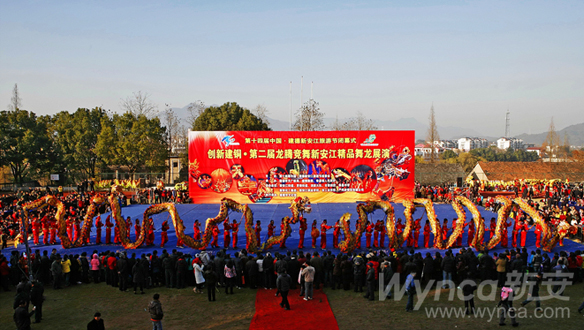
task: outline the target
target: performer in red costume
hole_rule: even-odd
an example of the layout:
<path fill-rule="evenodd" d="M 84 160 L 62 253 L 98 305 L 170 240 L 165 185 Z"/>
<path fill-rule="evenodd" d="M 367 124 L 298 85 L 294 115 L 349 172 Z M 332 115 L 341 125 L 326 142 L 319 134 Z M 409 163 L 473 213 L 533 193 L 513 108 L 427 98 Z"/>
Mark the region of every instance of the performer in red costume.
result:
<path fill-rule="evenodd" d="M 112 229 L 111 229 L 114 225 L 110 220 L 110 216 L 109 214 L 106 218 L 106 222 L 105 224 L 106 228 L 105 243 L 107 244 L 111 244 L 111 233 Z"/>
<path fill-rule="evenodd" d="M 266 241 L 273 236 L 274 236 L 274 228 L 275 230 L 274 220 L 270 220 L 270 222 L 267 229 L 267 234 Z"/>
<path fill-rule="evenodd" d="M 387 234 L 387 230 L 386 226 L 382 220 L 380 220 L 380 243 L 379 247 L 383 249 L 384 247 L 385 249 L 385 239 Z"/>
<path fill-rule="evenodd" d="M 101 220 L 101 216 L 99 214 L 96 218 L 96 224 L 95 222 L 96 232 L 96 244 L 101 244 L 101 234 L 102 228 L 104 225 Z"/>
<path fill-rule="evenodd" d="M 527 232 L 532 228 L 529 226 L 528 227 L 527 221 L 522 221 L 522 226 L 520 227 L 521 243 L 521 248 L 524 248 L 526 243 L 526 236 Z"/>
<path fill-rule="evenodd" d="M 406 225 L 402 224 L 402 219 L 400 218 L 398 218 L 398 221 L 396 225 L 396 230 L 397 236 L 403 235 L 402 234 L 404 230 L 405 226 Z"/>
<path fill-rule="evenodd" d="M 130 239 L 130 234 L 132 225 L 132 221 L 130 217 L 128 216 L 126 219 L 126 233 L 127 239 Z"/>
<path fill-rule="evenodd" d="M 332 226 L 329 226 L 326 219 L 325 218 L 321 224 L 321 230 L 320 234 L 321 238 L 321 249 L 325 250 L 327 242 L 326 241 L 326 231 L 332 228 Z"/>
<path fill-rule="evenodd" d="M 420 216 L 420 218 L 414 221 L 413 232 L 413 244 L 415 248 L 418 248 L 419 246 L 419 237 L 421 226 L 421 222 L 422 218 Z"/>
<path fill-rule="evenodd" d="M 508 244 L 508 229 L 506 229 L 512 225 L 512 222 L 507 222 L 507 220 L 505 220 L 502 225 L 501 235 L 502 237 L 501 242 L 501 246 L 505 248 L 507 248 Z"/>
<path fill-rule="evenodd" d="M 201 238 L 200 223 L 198 219 L 196 219 L 193 225 L 194 234 L 193 235 L 194 240 L 201 240 Z"/>
<path fill-rule="evenodd" d="M 77 241 L 80 236 L 81 236 L 81 232 L 80 227 L 81 220 L 76 218 L 73 218 L 74 230 L 74 241 Z"/>
<path fill-rule="evenodd" d="M 319 232 L 317 228 L 317 224 L 316 219 L 315 219 L 312 224 L 311 233 L 312 243 L 312 247 L 313 249 L 316 248 L 316 241 L 320 233 Z"/>
<path fill-rule="evenodd" d="M 67 234 L 70 240 L 73 241 L 73 218 L 72 216 L 68 216 L 66 222 Z"/>
<path fill-rule="evenodd" d="M 356 248 L 359 249 L 361 248 L 362 241 L 361 237 L 357 240 L 356 244 Z M 357 219 L 356 222 L 356 231 L 360 226 L 360 219 Z"/>
<path fill-rule="evenodd" d="M 120 242 L 120 232 L 119 227 L 117 224 L 114 228 L 114 244 L 119 244 Z"/>
<path fill-rule="evenodd" d="M 494 217 L 492 217 L 490 221 L 490 229 L 489 227 L 490 235 L 490 239 L 492 239 L 495 233 L 496 229 L 496 221 Z"/>
<path fill-rule="evenodd" d="M 229 244 L 231 240 L 230 233 L 231 232 L 229 232 L 232 228 L 229 222 L 229 218 L 228 217 L 224 220 L 223 224 L 224 230 L 224 248 L 229 248 Z"/>
<path fill-rule="evenodd" d="M 37 218 L 35 218 L 32 223 L 33 241 L 35 245 L 39 245 L 39 236 L 41 228 L 41 220 Z"/>
<path fill-rule="evenodd" d="M 307 224 L 306 219 L 301 216 L 299 220 L 299 240 L 298 249 L 303 249 L 304 245 L 304 240 L 305 232 L 307 229 Z"/>
<path fill-rule="evenodd" d="M 340 220 L 337 220 L 334 226 L 333 235 L 333 248 L 338 248 L 339 237 L 341 229 Z"/>
<path fill-rule="evenodd" d="M 449 230 L 448 225 L 448 221 L 446 218 L 443 220 L 443 224 L 441 229 L 442 233 L 442 240 L 445 241 L 447 240 L 448 236 L 448 232 Z"/>
<path fill-rule="evenodd" d="M 519 218 L 519 214 L 515 219 L 514 225 L 512 228 L 512 246 L 513 248 L 517 248 L 517 237 L 520 230 L 522 226 L 522 222 L 520 216 Z"/>
<path fill-rule="evenodd" d="M 280 228 L 281 226 L 281 235 L 283 235 L 285 233 L 286 229 L 286 225 L 284 221 L 284 218 L 282 218 Z M 286 244 L 287 237 L 284 236 L 280 243 L 280 247 L 281 249 L 286 248 L 285 242 Z"/>
<path fill-rule="evenodd" d="M 374 224 L 373 228 L 373 247 L 378 248 L 379 238 L 379 229 L 380 231 L 379 221 L 378 221 Z M 373 223 L 371 223 L 372 224 L 373 226 Z"/>
<path fill-rule="evenodd" d="M 149 226 L 148 233 L 146 239 L 146 245 L 148 246 L 152 246 L 154 245 L 155 235 L 154 233 L 155 229 L 154 223 L 152 218 L 149 218 L 148 220 Z"/>
<path fill-rule="evenodd" d="M 168 221 L 165 220 L 162 224 L 161 227 L 161 243 L 160 247 L 164 249 L 164 245 L 168 242 L 168 235 L 167 231 L 169 230 L 169 226 Z"/>
<path fill-rule="evenodd" d="M 216 248 L 218 248 L 219 247 L 218 242 L 218 237 L 220 233 L 220 231 L 218 227 L 218 225 L 214 225 L 212 229 L 212 238 L 211 247 Z"/>
<path fill-rule="evenodd" d="M 537 248 L 541 248 L 541 244 L 542 228 L 539 223 L 537 224 L 536 225 L 535 231 L 536 237 L 536 246 Z"/>
<path fill-rule="evenodd" d="M 366 247 L 367 249 L 371 248 L 371 241 L 372 233 L 374 230 L 374 225 L 369 221 L 367 221 L 366 232 L 365 231 L 366 241 Z"/>
<path fill-rule="evenodd" d="M 424 227 L 423 231 L 424 241 L 424 246 L 425 248 L 429 248 L 429 244 L 431 231 L 431 228 L 429 224 L 429 221 L 426 221 Z"/>
<path fill-rule="evenodd" d="M 232 229 L 232 247 L 235 249 L 237 249 L 238 237 L 239 226 L 240 224 L 235 220 L 234 219 L 231 225 Z"/>
<path fill-rule="evenodd" d="M 140 235 L 141 230 L 141 226 L 138 219 L 137 220 L 136 218 L 134 227 L 135 231 L 135 240 L 139 240 L 138 239 Z"/>
<path fill-rule="evenodd" d="M 93 223 L 91 220 L 88 225 L 88 233 L 86 237 L 85 238 L 85 244 L 88 245 L 90 244 L 90 238 L 91 228 L 93 227 Z M 83 219 L 80 219 L 79 222 L 82 223 Z M 80 231 L 81 234 L 80 235 L 83 233 Z"/>
<path fill-rule="evenodd" d="M 41 221 L 42 225 L 43 239 L 43 244 L 46 245 L 47 245 L 49 241 L 50 223 L 49 219 L 47 214 L 45 214 L 42 219 Z"/>
<path fill-rule="evenodd" d="M 256 221 L 255 229 L 254 227 L 257 242 L 257 246 L 260 247 L 261 245 L 260 235 L 261 233 L 261 221 Z"/>
<path fill-rule="evenodd" d="M 472 242 L 474 238 L 475 232 L 475 225 L 473 220 L 469 220 L 471 221 L 468 224 L 468 232 L 467 243 L 470 248 Z"/>
<path fill-rule="evenodd" d="M 50 243 L 51 245 L 55 245 L 56 244 L 56 240 L 57 234 L 58 224 L 55 218 L 51 218 L 53 219 L 49 220 L 50 226 L 50 232 L 51 236 Z"/>

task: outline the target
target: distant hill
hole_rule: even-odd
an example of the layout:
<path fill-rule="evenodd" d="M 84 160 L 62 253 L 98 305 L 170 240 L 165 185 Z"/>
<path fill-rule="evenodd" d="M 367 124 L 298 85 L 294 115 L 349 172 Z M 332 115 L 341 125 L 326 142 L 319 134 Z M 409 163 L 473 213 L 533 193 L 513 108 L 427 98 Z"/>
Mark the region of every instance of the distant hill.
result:
<path fill-rule="evenodd" d="M 564 139 L 564 135 L 567 135 L 570 145 L 575 146 L 584 146 L 584 122 L 579 124 L 571 125 L 557 132 L 560 139 L 560 143 L 563 144 Z M 537 134 L 523 134 L 515 136 L 516 138 L 520 138 L 526 143 L 531 143 L 537 146 L 541 145 L 545 140 L 547 136 L 548 132 L 545 132 Z"/>

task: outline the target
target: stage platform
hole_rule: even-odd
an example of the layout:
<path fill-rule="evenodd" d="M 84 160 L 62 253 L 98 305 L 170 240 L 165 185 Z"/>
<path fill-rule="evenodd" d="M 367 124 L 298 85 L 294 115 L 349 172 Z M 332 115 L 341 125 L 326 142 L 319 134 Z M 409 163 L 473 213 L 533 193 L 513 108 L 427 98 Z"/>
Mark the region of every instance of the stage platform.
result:
<path fill-rule="evenodd" d="M 344 213 L 351 213 L 351 230 L 355 231 L 355 223 L 358 218 L 356 210 L 357 203 L 327 203 L 325 204 L 312 204 L 312 212 L 305 215 L 308 225 L 308 229 L 305 235 L 304 252 L 322 251 L 320 247 L 320 236 L 317 240 L 317 249 L 311 249 L 311 243 L 310 230 L 312 221 L 316 218 L 319 230 L 321 221 L 327 219 L 328 225 L 333 225 Z M 185 234 L 193 236 L 193 223 L 197 218 L 201 223 L 202 232 L 207 218 L 212 218 L 218 215 L 220 204 L 177 204 L 176 208 L 185 226 Z M 276 225 L 275 234 L 280 234 L 280 223 L 282 218 L 291 215 L 289 204 L 250 204 L 254 221 L 260 220 L 262 224 L 261 242 L 265 242 L 268 223 L 273 219 Z M 163 221 L 168 220 L 170 227 L 168 231 L 169 242 L 164 247 L 169 251 L 176 248 L 176 235 L 169 214 L 165 212 L 154 216 L 155 229 L 155 245 L 150 247 L 141 247 L 127 252 L 135 252 L 138 256 L 144 253 L 149 253 L 155 250 L 161 251 L 160 244 L 160 228 Z M 106 244 L 95 245 L 95 227 L 92 227 L 91 240 L 93 244 L 77 248 L 67 249 L 66 254 L 79 254 L 84 251 L 90 253 L 95 250 L 100 251 L 116 251 L 125 249 L 120 245 Z M 434 204 L 436 214 L 441 224 L 446 217 L 451 228 L 453 219 L 457 217 L 450 204 Z M 299 224 L 293 224 L 292 233 L 286 243 L 287 249 L 281 249 L 277 246 L 272 247 L 269 251 L 283 253 L 297 249 L 299 240 L 298 229 Z M 142 222 L 143 213 L 149 205 L 130 205 L 122 208 L 122 217 L 131 217 L 133 224 L 137 218 Z M 584 245 L 564 238 L 564 247 L 557 245 L 552 252 L 584 250 Z M 239 230 L 238 241 L 238 248 L 234 249 L 230 246 L 227 250 L 231 254 L 244 248 L 246 240 L 244 227 L 242 223 Z M 55 247 L 61 254 L 65 250 L 59 245 L 34 245 L 31 238 L 29 242 L 32 250 L 51 250 Z M 534 227 L 527 234 L 526 246 L 528 250 L 535 249 L 535 240 Z M 491 217 L 497 218 L 497 214 L 478 207 L 488 228 Z M 402 204 L 392 204 L 395 209 L 395 218 L 401 218 L 405 224 L 405 218 L 403 214 L 404 208 Z M 422 228 L 427 218 L 425 209 L 417 208 L 413 216 L 414 220 L 422 216 Z M 327 249 L 336 254 L 340 251 L 332 248 L 333 230 L 327 231 Z M 376 221 L 384 218 L 385 214 L 381 209 L 369 215 L 369 220 Z M 231 220 L 242 221 L 242 213 L 230 211 L 229 216 Z M 223 226 L 220 224 L 219 246 L 223 248 Z M 177 249 L 185 253 L 196 253 L 199 251 L 185 247 Z M 419 248 L 417 252 L 435 252 L 444 250 Z M 2 253 L 8 257 L 14 247 L 3 249 Z M 500 252 L 506 250 L 499 245 L 490 252 Z M 467 242 L 467 229 L 463 235 L 463 247 Z M 365 235 L 363 234 L 361 251 L 365 251 Z M 423 234 L 419 235 L 419 245 L 423 247 Z M 467 214 L 467 223 L 473 217 L 466 208 Z M 508 249 L 511 249 L 511 232 L 509 229 L 509 240 Z M 135 233 L 132 225 L 131 240 L 135 240 Z M 21 244 L 17 249 L 22 252 L 25 246 Z M 381 249 L 387 251 L 388 238 L 385 241 L 386 247 Z M 101 215 L 103 223 L 108 214 Z M 220 249 L 208 249 L 206 251 L 215 252 Z M 485 240 L 489 237 L 486 231 Z M 101 235 L 105 235 L 104 227 Z"/>

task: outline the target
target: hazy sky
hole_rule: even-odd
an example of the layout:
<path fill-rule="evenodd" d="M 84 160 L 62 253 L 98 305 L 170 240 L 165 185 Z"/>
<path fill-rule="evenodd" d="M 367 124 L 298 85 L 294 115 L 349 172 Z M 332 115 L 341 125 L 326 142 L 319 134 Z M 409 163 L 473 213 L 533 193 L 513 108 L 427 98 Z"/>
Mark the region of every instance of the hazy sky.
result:
<path fill-rule="evenodd" d="M 310 97 L 310 82 L 314 80 L 314 97 L 327 117 L 349 117 L 360 111 L 368 117 L 391 121 L 410 116 L 426 124 L 432 102 L 439 126 L 467 126 L 483 134 L 495 136 L 504 134 L 504 116 L 507 109 L 511 111 L 511 134 L 546 132 L 553 115 L 557 129 L 584 121 L 584 1 L 290 1 L 0 1 L 0 109 L 6 109 L 15 82 L 19 86 L 23 108 L 41 114 L 51 114 L 63 110 L 74 111 L 79 107 L 101 106 L 116 111 L 120 110 L 120 100 L 140 90 L 151 94 L 151 99 L 162 109 L 166 102 L 178 108 L 198 99 L 210 105 L 233 101 L 251 109 L 262 102 L 268 108 L 270 117 L 287 121 L 289 114 L 289 84 L 292 80 L 294 110 L 300 106 L 300 77 L 304 76 L 304 101 Z"/>

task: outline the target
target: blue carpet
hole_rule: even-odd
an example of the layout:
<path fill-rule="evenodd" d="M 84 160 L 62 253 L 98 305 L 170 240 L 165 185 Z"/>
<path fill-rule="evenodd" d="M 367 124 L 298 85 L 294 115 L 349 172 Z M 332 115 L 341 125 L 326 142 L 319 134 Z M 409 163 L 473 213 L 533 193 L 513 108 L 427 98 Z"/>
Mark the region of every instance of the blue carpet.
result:
<path fill-rule="evenodd" d="M 309 229 L 305 235 L 304 252 L 312 252 L 310 239 L 310 225 L 315 218 L 320 228 L 320 224 L 323 219 L 327 219 L 329 225 L 333 225 L 346 212 L 351 214 L 351 228 L 354 232 L 357 217 L 356 203 L 328 203 L 326 204 L 312 204 L 312 212 L 306 215 Z M 176 208 L 185 225 L 185 234 L 193 236 L 193 223 L 198 218 L 203 227 L 206 219 L 217 216 L 219 209 L 219 204 L 177 204 Z M 280 221 L 283 217 L 291 215 L 288 204 L 251 204 L 250 207 L 253 212 L 254 221 L 258 220 L 262 221 L 262 244 L 265 240 L 268 224 L 271 219 L 275 220 L 276 227 L 275 234 L 279 235 Z M 176 248 L 176 237 L 168 212 L 152 216 L 155 224 L 155 246 L 149 247 L 142 247 L 131 252 L 136 252 L 138 255 L 151 252 L 156 249 L 160 251 L 160 228 L 163 221 L 168 220 L 171 228 L 168 232 L 169 241 L 165 247 L 168 251 Z M 100 252 L 108 250 L 112 251 L 123 250 L 122 245 L 93 245 L 76 248 L 68 249 L 66 254 L 79 254 L 84 251 L 89 253 L 95 250 Z M 137 218 L 141 222 L 143 213 L 149 205 L 132 205 L 122 208 L 122 215 L 125 219 L 129 215 L 134 223 Z M 449 221 L 449 228 L 456 214 L 450 205 L 440 204 L 434 204 L 435 211 L 440 222 L 446 217 Z M 563 248 L 557 245 L 552 252 L 584 250 L 584 245 L 565 239 Z M 292 226 L 293 231 L 286 243 L 289 250 L 297 249 L 299 239 L 298 232 L 298 224 Z M 61 245 L 34 245 L 31 238 L 29 242 L 32 250 L 50 250 L 56 248 L 60 254 L 64 252 Z M 526 247 L 530 250 L 535 249 L 535 236 L 533 227 L 527 234 Z M 245 247 L 245 230 L 242 223 L 239 232 L 238 240 L 239 250 Z M 491 217 L 498 217 L 495 213 L 487 211 L 480 206 L 479 210 L 485 219 L 488 228 Z M 332 248 L 332 230 L 328 230 L 327 235 L 327 248 L 335 254 L 339 251 Z M 417 208 L 413 216 L 414 220 L 423 215 L 422 226 L 427 218 L 423 208 Z M 404 219 L 403 213 L 404 207 L 400 204 L 393 204 L 396 212 L 395 217 Z M 384 219 L 384 211 L 378 210 L 370 215 L 370 220 Z M 230 219 L 243 220 L 240 212 L 230 212 Z M 420 248 L 416 250 L 423 253 L 440 251 L 441 250 Z M 223 247 L 223 234 L 222 227 L 220 225 L 219 246 Z M 2 253 L 8 257 L 14 246 L 3 250 Z M 186 247 L 178 249 L 186 253 L 192 253 L 193 249 Z M 506 250 L 498 245 L 492 252 L 500 252 Z M 92 228 L 91 242 L 95 242 L 95 227 Z M 463 235 L 463 246 L 466 246 L 467 238 L 467 231 Z M 419 245 L 423 247 L 423 234 L 419 235 Z M 362 247 L 365 248 L 365 235 L 362 235 Z M 271 251 L 281 251 L 278 246 L 274 246 Z M 467 221 L 473 217 L 467 210 Z M 135 239 L 135 234 L 132 227 L 131 240 Z M 19 245 L 18 250 L 23 251 L 25 245 Z M 489 232 L 485 232 L 485 242 L 489 236 Z M 236 251 L 231 248 L 227 252 L 232 254 Z M 101 216 L 104 223 L 107 214 Z M 320 236 L 317 241 L 317 246 L 320 247 Z M 509 248 L 511 248 L 511 238 L 509 238 Z M 105 236 L 105 227 L 101 233 Z M 218 249 L 206 249 L 210 252 Z M 432 234 L 430 243 L 434 239 Z M 386 237 L 385 244 L 389 241 Z"/>

